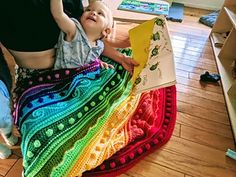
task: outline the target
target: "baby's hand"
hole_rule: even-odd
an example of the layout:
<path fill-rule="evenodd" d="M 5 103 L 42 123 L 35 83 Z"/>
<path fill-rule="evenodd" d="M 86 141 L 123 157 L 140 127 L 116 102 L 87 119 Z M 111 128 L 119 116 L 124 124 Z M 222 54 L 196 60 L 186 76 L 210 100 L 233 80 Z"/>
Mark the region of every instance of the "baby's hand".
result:
<path fill-rule="evenodd" d="M 114 69 L 114 66 L 105 62 L 101 61 L 100 60 L 100 64 L 101 68 L 103 68 L 110 69 L 108 68 Z"/>
<path fill-rule="evenodd" d="M 122 65 L 126 70 L 132 74 L 133 74 L 134 66 L 139 66 L 139 64 L 135 61 L 132 59 L 134 58 L 128 57 L 124 55 L 123 59 L 121 65 L 122 63 Z"/>

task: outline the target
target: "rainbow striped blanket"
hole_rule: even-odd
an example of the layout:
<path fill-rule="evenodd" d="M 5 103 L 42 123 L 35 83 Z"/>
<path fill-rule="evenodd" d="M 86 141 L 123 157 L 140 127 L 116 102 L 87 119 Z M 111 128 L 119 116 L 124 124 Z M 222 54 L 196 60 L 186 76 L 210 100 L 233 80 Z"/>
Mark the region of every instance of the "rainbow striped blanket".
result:
<path fill-rule="evenodd" d="M 31 177 L 40 177 L 51 176 L 55 177 L 96 176 L 107 176 L 114 177 L 124 172 L 135 164 L 138 160 L 167 142 L 171 135 L 175 124 L 176 114 L 176 93 L 175 86 L 151 91 L 136 95 L 133 92 L 133 85 L 130 81 L 131 76 L 122 66 L 112 61 L 107 58 L 103 57 L 103 60 L 113 65 L 116 69 L 100 69 L 99 62 L 97 61 L 85 67 L 78 69 L 69 69 L 57 70 L 43 73 L 37 77 L 27 79 L 22 83 L 19 95 L 16 101 L 15 121 L 21 133 L 22 141 L 21 145 L 23 158 L 24 176 Z"/>

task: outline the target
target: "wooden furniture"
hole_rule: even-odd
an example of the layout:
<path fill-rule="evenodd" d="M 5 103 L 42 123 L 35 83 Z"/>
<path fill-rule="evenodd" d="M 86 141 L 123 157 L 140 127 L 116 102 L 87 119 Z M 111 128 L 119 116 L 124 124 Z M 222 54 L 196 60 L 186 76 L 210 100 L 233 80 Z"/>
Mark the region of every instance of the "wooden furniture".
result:
<path fill-rule="evenodd" d="M 129 11 L 119 10 L 117 9 L 120 4 L 121 4 L 122 0 L 103 0 L 111 10 L 113 15 L 113 19 L 117 21 L 129 22 L 136 23 L 141 23 L 145 21 L 149 20 L 156 17 L 156 15 L 147 14 L 143 13 L 138 13 Z M 162 1 L 160 0 L 161 3 L 169 4 L 168 2 Z M 142 0 L 144 1 L 148 1 L 152 2 L 154 0 Z"/>
<path fill-rule="evenodd" d="M 218 69 L 221 76 L 221 80 L 223 88 L 224 94 L 225 99 L 232 128 L 235 141 L 236 143 L 236 79 L 233 73 L 232 69 L 233 69 L 232 65 L 235 60 L 236 62 L 236 0 L 225 0 L 223 6 L 217 19 L 212 29 L 210 37 L 215 56 Z M 223 46 L 221 47 L 215 47 L 216 40 L 213 36 L 220 35 L 226 36 L 222 42 Z"/>

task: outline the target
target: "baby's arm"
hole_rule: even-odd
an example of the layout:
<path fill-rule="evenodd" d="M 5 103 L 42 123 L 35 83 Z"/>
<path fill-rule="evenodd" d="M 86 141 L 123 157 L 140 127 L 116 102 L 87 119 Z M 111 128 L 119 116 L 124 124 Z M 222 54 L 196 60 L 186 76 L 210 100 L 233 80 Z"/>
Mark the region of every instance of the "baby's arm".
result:
<path fill-rule="evenodd" d="M 128 57 L 119 52 L 114 48 L 111 46 L 106 42 L 104 42 L 105 46 L 104 48 L 103 55 L 107 56 L 108 57 L 121 64 L 122 64 L 122 65 L 128 72 L 133 73 L 134 66 L 138 66 L 139 64 L 130 57 Z"/>
<path fill-rule="evenodd" d="M 71 41 L 74 37 L 76 33 L 76 26 L 74 22 L 64 13 L 63 8 L 62 0 L 51 0 L 50 2 L 50 6 L 51 12 L 56 22 L 59 27 L 66 35 L 66 41 Z"/>

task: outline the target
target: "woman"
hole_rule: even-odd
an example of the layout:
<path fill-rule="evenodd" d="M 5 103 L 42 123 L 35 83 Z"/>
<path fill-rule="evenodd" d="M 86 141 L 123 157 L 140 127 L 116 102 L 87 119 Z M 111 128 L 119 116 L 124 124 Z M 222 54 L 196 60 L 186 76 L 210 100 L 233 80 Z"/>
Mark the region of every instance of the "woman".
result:
<path fill-rule="evenodd" d="M 0 8 L 0 19 L 1 23 L 0 34 L 0 42 L 5 45 L 14 57 L 15 61 L 21 68 L 44 69 L 51 68 L 54 63 L 54 50 L 53 48 L 58 38 L 59 31 L 50 13 L 50 9 L 49 2 L 44 0 L 40 1 L 34 0 L 11 0 L 7 1 L 1 1 Z M 11 133 L 12 126 L 11 115 L 9 107 L 9 93 L 11 93 L 12 85 L 12 78 L 10 74 L 9 69 L 3 55 L 1 48 L 0 49 L 0 106 L 6 108 L 0 112 L 0 118 L 1 122 L 0 127 L 1 128 L 0 132 L 7 142 L 12 145 L 16 144 L 17 140 Z M 66 12 L 73 17 L 79 17 L 83 11 L 83 7 L 80 0 L 67 0 L 65 2 Z M 0 158 L 7 158 L 12 152 L 4 145 L 0 144 Z"/>
<path fill-rule="evenodd" d="M 116 176 L 129 168 L 142 157 L 165 143 L 170 138 L 175 122 L 175 87 L 147 92 L 140 95 L 133 95 L 132 84 L 130 80 L 130 75 L 121 65 L 103 57 L 103 60 L 114 65 L 115 70 L 101 70 L 97 61 L 81 69 L 64 69 L 54 71 L 50 70 L 54 62 L 54 52 L 53 47 L 57 40 L 59 31 L 50 13 L 49 0 L 4 0 L 0 5 L 0 16 L 1 20 L 0 39 L 4 46 L 11 52 L 19 66 L 27 69 L 19 71 L 14 112 L 15 120 L 21 134 L 22 140 L 21 146 L 23 159 L 24 176 L 82 176 Z M 80 0 L 68 0 L 64 2 L 65 11 L 69 16 L 76 17 L 81 16 L 77 9 L 83 9 Z M 131 55 L 130 50 L 125 50 L 126 54 Z"/>

